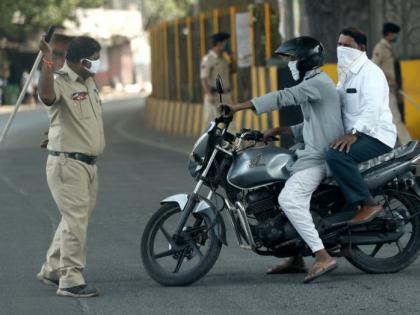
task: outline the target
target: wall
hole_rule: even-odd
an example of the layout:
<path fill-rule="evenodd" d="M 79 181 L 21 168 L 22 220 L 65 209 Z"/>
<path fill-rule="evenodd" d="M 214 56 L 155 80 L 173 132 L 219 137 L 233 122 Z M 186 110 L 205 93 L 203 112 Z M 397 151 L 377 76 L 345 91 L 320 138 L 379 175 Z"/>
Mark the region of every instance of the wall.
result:
<path fill-rule="evenodd" d="M 199 77 L 199 66 L 201 58 L 209 50 L 208 39 L 210 34 L 221 29 L 229 29 L 232 34 L 232 48 L 236 37 L 233 20 L 236 12 L 250 12 L 234 6 L 227 9 L 217 9 L 210 12 L 203 12 L 196 16 L 165 22 L 152 28 L 150 32 L 152 55 L 152 73 L 153 95 L 148 101 L 147 110 L 151 126 L 166 132 L 173 132 L 190 136 L 197 136 L 204 128 L 202 110 L 202 94 Z M 390 4 L 396 1 L 385 2 L 378 0 L 365 1 L 357 0 L 352 2 L 325 0 L 316 1 L 302 0 L 279 0 L 280 11 L 284 13 L 284 4 L 291 10 L 298 10 L 303 16 L 298 20 L 298 15 L 287 12 L 279 17 L 289 17 L 285 22 L 293 24 L 283 28 L 290 34 L 295 34 L 297 25 L 301 25 L 298 31 L 307 32 L 322 39 L 328 51 L 328 63 L 323 69 L 337 82 L 336 60 L 336 42 L 340 25 L 360 25 L 370 33 L 370 47 L 381 37 L 377 30 L 382 24 L 386 16 L 399 10 L 392 10 Z M 278 15 L 267 2 L 252 7 L 253 20 L 250 44 L 254 53 L 251 67 L 242 69 L 232 76 L 234 100 L 240 102 L 265 93 L 287 87 L 290 74 L 284 66 L 284 62 L 272 58 L 273 51 L 277 45 L 278 41 L 273 34 L 278 33 L 276 21 Z M 287 125 L 299 122 L 300 114 L 299 108 L 263 115 L 259 118 L 250 111 L 238 115 L 234 123 L 237 130 L 243 127 L 247 128 L 262 129 L 280 124 Z M 416 79 L 420 71 L 420 61 L 403 59 L 397 68 L 401 68 L 400 79 L 403 89 L 416 101 L 420 103 L 420 80 Z M 402 116 L 406 121 L 410 131 L 414 137 L 420 138 L 420 110 L 406 99 L 401 105 Z M 403 55 L 415 56 L 418 43 L 409 41 L 402 46 Z M 415 38 L 415 26 L 404 26 L 407 38 Z M 404 6 L 402 12 L 410 8 L 413 12 L 417 10 L 413 4 L 408 7 Z M 406 25 L 417 25 L 414 20 Z M 179 126 L 180 121 L 188 125 Z"/>
<path fill-rule="evenodd" d="M 322 41 L 327 51 L 327 62 L 336 62 L 336 56 L 335 52 L 338 33 L 342 28 L 350 26 L 355 26 L 361 29 L 367 34 L 368 40 L 368 54 L 370 54 L 375 44 L 379 41 L 382 36 L 382 26 L 384 22 L 393 22 L 401 25 L 400 41 L 395 47 L 395 53 L 397 58 L 402 59 L 411 59 L 420 58 L 420 32 L 418 31 L 420 27 L 420 1 L 416 0 L 356 0 L 348 1 L 326 0 L 280 0 L 280 10 L 286 10 L 290 12 L 280 23 L 286 24 L 282 27 L 287 30 L 286 38 L 301 34 L 310 35 L 315 37 Z M 293 11 L 299 10 L 299 15 L 293 15 Z M 297 17 L 298 21 L 294 21 Z"/>
<path fill-rule="evenodd" d="M 248 5 L 252 5 L 254 4 L 263 2 L 264 1 L 249 0 L 228 0 L 230 1 L 222 0 L 200 0 L 198 4 L 199 11 L 203 12 L 207 12 L 217 8 L 218 9 L 225 9 L 231 6 L 240 7 L 247 7 Z M 265 2 L 271 3 L 270 4 L 276 12 L 277 10 L 278 1 L 276 0 L 270 0 Z"/>

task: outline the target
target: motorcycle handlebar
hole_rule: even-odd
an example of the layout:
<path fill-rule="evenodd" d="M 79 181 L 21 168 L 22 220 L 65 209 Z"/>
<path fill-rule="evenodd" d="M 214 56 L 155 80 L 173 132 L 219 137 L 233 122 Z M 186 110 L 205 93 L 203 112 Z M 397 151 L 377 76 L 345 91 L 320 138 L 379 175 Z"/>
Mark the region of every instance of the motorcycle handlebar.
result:
<path fill-rule="evenodd" d="M 215 120 L 216 125 L 220 123 L 224 123 L 226 127 L 226 130 L 231 122 L 232 122 L 233 118 L 232 116 L 227 117 L 222 115 L 218 117 Z"/>
<path fill-rule="evenodd" d="M 238 136 L 243 138 L 244 140 L 260 142 L 265 142 L 267 143 L 269 141 L 279 141 L 280 139 L 276 137 L 270 137 L 265 139 L 264 136 L 264 134 L 258 131 L 254 130 L 246 130 L 246 129 L 240 134 L 238 134 Z"/>
<path fill-rule="evenodd" d="M 251 131 L 243 135 L 243 139 L 249 141 L 262 141 L 264 139 L 264 135 L 261 132 L 257 131 Z"/>

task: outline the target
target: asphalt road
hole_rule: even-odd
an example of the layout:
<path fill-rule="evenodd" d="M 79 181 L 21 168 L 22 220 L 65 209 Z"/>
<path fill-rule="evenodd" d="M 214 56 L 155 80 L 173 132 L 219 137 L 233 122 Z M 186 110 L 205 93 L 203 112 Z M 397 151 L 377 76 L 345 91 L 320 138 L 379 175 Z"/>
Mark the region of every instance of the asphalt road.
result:
<path fill-rule="evenodd" d="M 45 175 L 46 152 L 38 147 L 47 126 L 46 114 L 42 110 L 19 113 L 5 145 L 0 151 L 0 314 L 162 314 L 420 314 L 420 262 L 397 274 L 385 275 L 368 275 L 354 268 L 343 259 L 339 259 L 340 269 L 310 285 L 302 285 L 303 275 L 289 275 L 269 276 L 264 273 L 266 268 L 277 261 L 273 258 L 262 257 L 237 248 L 232 231 L 228 230 L 229 247 L 224 247 L 215 266 L 206 277 L 189 287 L 175 288 L 162 287 L 150 279 L 143 269 L 140 259 L 139 244 L 144 225 L 164 197 L 179 192 L 190 192 L 193 183 L 187 172 L 185 148 L 189 141 L 172 138 L 168 140 L 146 131 L 142 119 L 142 100 L 134 100 L 104 105 L 104 116 L 108 148 L 99 161 L 100 185 L 98 204 L 90 221 L 88 243 L 88 266 L 85 272 L 88 281 L 101 289 L 102 296 L 97 298 L 79 299 L 57 297 L 53 288 L 42 285 L 35 277 L 43 261 L 45 253 L 59 219 L 59 215 L 47 187 Z M 0 116 L 0 126 L 4 126 L 6 116 Z"/>

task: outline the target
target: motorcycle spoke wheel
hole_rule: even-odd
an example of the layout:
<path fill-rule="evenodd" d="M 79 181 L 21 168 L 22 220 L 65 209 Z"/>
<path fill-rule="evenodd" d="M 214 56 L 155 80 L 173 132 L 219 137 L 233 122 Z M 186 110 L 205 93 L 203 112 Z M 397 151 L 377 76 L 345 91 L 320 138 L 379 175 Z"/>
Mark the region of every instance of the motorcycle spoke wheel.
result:
<path fill-rule="evenodd" d="M 370 255 L 371 257 L 375 257 L 376 255 L 380 250 L 383 246 L 383 244 L 377 244 Z"/>
<path fill-rule="evenodd" d="M 153 257 L 155 259 L 163 258 L 169 256 L 171 256 L 177 253 L 175 250 L 167 250 L 169 251 L 165 251 L 158 254 L 154 254 Z"/>
<path fill-rule="evenodd" d="M 173 236 L 175 232 L 182 212 L 177 209 L 169 212 L 159 220 L 157 221 L 149 239 L 149 243 L 151 247 L 151 257 L 155 263 L 166 272 L 177 274 L 190 271 L 198 266 L 208 250 L 208 244 L 213 240 L 209 240 L 212 236 L 208 230 L 211 225 L 208 219 L 198 215 L 191 215 L 188 219 L 186 224 L 182 231 L 180 242 L 175 243 Z M 203 245 L 197 244 L 205 238 Z"/>
<path fill-rule="evenodd" d="M 180 272 L 179 271 L 180 269 L 183 262 L 184 262 L 185 257 L 185 253 L 186 252 L 182 251 L 179 258 L 178 259 L 177 263 L 173 272 L 174 273 Z"/>
<path fill-rule="evenodd" d="M 172 245 L 173 244 L 173 240 L 169 233 L 166 230 L 162 225 L 160 228 L 160 230 L 163 234 L 169 243 L 170 244 Z"/>
<path fill-rule="evenodd" d="M 411 221 L 408 221 L 404 226 L 405 231 L 403 235 L 396 242 L 379 244 L 375 245 L 370 245 L 356 246 L 360 251 L 369 256 L 378 259 L 391 259 L 400 255 L 403 254 L 404 251 L 409 245 L 413 235 L 413 226 Z M 404 204 L 399 196 L 395 196 L 386 194 L 384 195 L 380 195 L 375 197 L 375 199 L 378 203 L 382 204 L 386 212 L 394 217 L 399 215 L 408 217 L 409 210 L 406 204 Z"/>
<path fill-rule="evenodd" d="M 346 258 L 351 264 L 364 271 L 371 273 L 389 273 L 396 272 L 405 268 L 415 261 L 420 252 L 420 216 L 412 216 L 417 213 L 420 199 L 416 195 L 394 190 L 387 190 L 375 197 L 375 200 L 383 205 L 387 215 L 395 218 L 400 221 L 403 231 L 403 235 L 396 241 L 373 245 L 356 245 L 352 246 L 351 255 Z"/>
<path fill-rule="evenodd" d="M 200 249 L 198 245 L 194 243 L 193 246 L 195 251 L 200 258 L 200 259 L 204 257 L 204 256 Z"/>
<path fill-rule="evenodd" d="M 140 249 L 144 267 L 149 276 L 159 283 L 166 286 L 183 286 L 188 285 L 198 280 L 208 273 L 217 261 L 222 247 L 222 243 L 213 228 L 215 223 L 211 221 L 206 214 L 199 213 L 191 214 L 188 219 L 185 226 L 175 242 L 174 234 L 178 226 L 182 212 L 176 203 L 168 203 L 161 206 L 153 215 L 146 225 L 142 237 Z"/>

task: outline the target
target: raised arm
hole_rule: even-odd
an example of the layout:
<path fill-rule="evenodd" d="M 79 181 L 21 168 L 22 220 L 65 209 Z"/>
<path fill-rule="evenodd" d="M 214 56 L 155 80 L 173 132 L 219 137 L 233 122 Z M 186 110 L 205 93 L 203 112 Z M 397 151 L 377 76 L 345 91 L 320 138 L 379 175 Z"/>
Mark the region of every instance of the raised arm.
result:
<path fill-rule="evenodd" d="M 38 84 L 38 93 L 41 100 L 45 105 L 49 106 L 53 104 L 56 100 L 57 96 L 54 90 L 54 77 L 53 72 L 52 53 L 52 49 L 50 45 L 46 42 L 44 37 L 43 37 L 40 44 L 40 48 L 43 53 L 43 61 L 41 69 L 41 72 Z"/>

